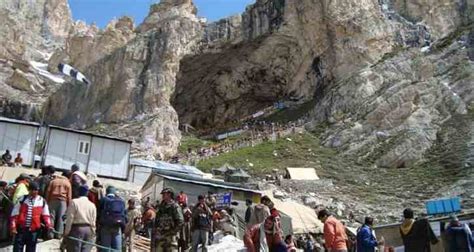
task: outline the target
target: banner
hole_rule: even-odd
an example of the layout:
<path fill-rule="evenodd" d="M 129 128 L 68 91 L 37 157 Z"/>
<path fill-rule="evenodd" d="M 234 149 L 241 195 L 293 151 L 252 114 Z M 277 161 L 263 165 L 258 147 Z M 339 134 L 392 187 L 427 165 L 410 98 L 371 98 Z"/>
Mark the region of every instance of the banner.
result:
<path fill-rule="evenodd" d="M 232 192 L 227 192 L 229 193 L 221 193 L 216 195 L 217 203 L 218 204 L 216 204 L 218 208 L 221 208 L 230 206 L 232 199 Z"/>

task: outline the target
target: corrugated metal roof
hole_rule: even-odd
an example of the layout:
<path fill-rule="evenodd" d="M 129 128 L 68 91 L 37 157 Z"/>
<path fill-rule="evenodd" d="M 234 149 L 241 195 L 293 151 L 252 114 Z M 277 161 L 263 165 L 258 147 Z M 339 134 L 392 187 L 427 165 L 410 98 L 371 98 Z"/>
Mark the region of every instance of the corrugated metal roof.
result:
<path fill-rule="evenodd" d="M 27 125 L 36 127 L 40 127 L 40 124 L 35 122 L 26 121 L 14 119 L 4 117 L 0 117 L 0 122 L 4 122 L 18 124 Z"/>
<path fill-rule="evenodd" d="M 224 188 L 233 190 L 237 190 L 242 191 L 255 193 L 260 194 L 262 194 L 262 192 L 245 188 L 233 186 L 226 185 L 219 183 L 219 184 L 211 182 L 205 181 L 192 180 L 174 177 L 175 176 L 161 175 L 162 174 L 158 175 L 161 176 L 171 180 L 173 180 L 191 183 L 204 185 L 208 185 L 210 186 Z"/>
<path fill-rule="evenodd" d="M 97 137 L 113 140 L 125 142 L 132 144 L 132 141 L 125 139 L 115 137 L 99 134 L 94 133 L 85 131 L 68 128 L 52 125 L 48 125 L 49 128 L 54 129 L 70 132 L 87 135 Z"/>
<path fill-rule="evenodd" d="M 226 182 L 212 179 L 208 179 L 185 174 L 181 173 L 177 173 L 163 170 L 155 170 L 153 174 L 147 180 L 142 188 L 142 190 L 149 187 L 149 183 L 151 180 L 153 175 L 163 177 L 167 179 L 189 183 L 204 185 L 215 187 L 228 189 L 241 191 L 254 193 L 262 195 L 262 191 L 255 190 L 248 188 L 241 184 L 233 183 Z"/>
<path fill-rule="evenodd" d="M 288 167 L 286 169 L 290 176 L 290 179 L 295 180 L 319 180 L 319 178 L 317 174 L 316 175 L 316 170 L 313 168 L 292 168 Z"/>
<path fill-rule="evenodd" d="M 186 165 L 178 164 L 173 164 L 161 161 L 154 161 L 139 159 L 131 159 L 130 161 L 130 165 L 134 166 L 138 166 L 151 168 L 154 169 L 163 170 L 180 173 L 197 175 L 201 177 L 205 176 L 204 175 L 202 171 L 195 167 Z"/>

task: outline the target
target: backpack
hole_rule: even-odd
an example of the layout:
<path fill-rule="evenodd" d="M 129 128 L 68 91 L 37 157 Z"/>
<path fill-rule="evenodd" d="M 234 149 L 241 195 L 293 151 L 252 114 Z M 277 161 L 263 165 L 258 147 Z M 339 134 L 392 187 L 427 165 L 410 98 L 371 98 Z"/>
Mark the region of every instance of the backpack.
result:
<path fill-rule="evenodd" d="M 124 227 L 126 223 L 125 216 L 124 217 L 125 208 L 125 204 L 123 200 L 119 197 L 117 197 L 111 198 L 107 197 L 103 199 L 105 200 L 103 208 L 101 215 L 102 217 L 102 224 L 106 226 L 117 226 Z"/>

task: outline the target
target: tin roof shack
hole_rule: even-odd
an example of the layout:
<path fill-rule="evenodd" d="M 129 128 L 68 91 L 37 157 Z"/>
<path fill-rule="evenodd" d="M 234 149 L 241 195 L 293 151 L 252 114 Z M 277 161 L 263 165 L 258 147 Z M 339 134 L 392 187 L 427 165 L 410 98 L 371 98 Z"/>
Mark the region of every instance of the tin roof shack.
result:
<path fill-rule="evenodd" d="M 224 175 L 224 179 L 226 182 L 239 183 L 247 183 L 249 180 L 251 176 L 245 171 L 244 170 L 239 168 L 234 171 L 230 172 L 228 172 Z"/>
<path fill-rule="evenodd" d="M 237 201 L 244 211 L 246 210 L 245 203 L 246 199 L 250 199 L 255 203 L 259 202 L 262 195 L 262 192 L 244 187 L 240 184 L 230 183 L 212 179 L 202 178 L 185 174 L 174 173 L 169 171 L 158 170 L 154 170 L 143 186 L 141 192 L 143 198 L 149 197 L 153 201 L 161 200 L 161 196 L 160 193 L 163 188 L 168 187 L 173 188 L 175 192 L 184 191 L 188 196 L 188 200 L 190 205 L 197 203 L 197 197 L 200 195 L 207 195 L 209 191 L 216 194 L 221 193 L 225 193 L 232 192 L 232 201 Z"/>
<path fill-rule="evenodd" d="M 153 161 L 138 159 L 130 159 L 130 172 L 129 181 L 134 183 L 138 185 L 144 185 L 148 178 L 154 170 L 162 171 L 166 171 L 177 174 L 186 174 L 192 176 L 203 178 L 204 174 L 202 171 L 195 167 L 186 165 L 178 164 L 173 164 L 161 161 Z"/>
<path fill-rule="evenodd" d="M 151 202 L 161 201 L 161 192 L 163 188 L 172 188 L 176 194 L 183 190 L 188 196 L 188 204 L 192 206 L 197 203 L 197 197 L 200 195 L 206 195 L 210 192 L 217 194 L 231 193 L 232 197 L 231 201 L 239 204 L 236 206 L 232 206 L 236 211 L 239 221 L 240 231 L 241 236 L 245 227 L 243 221 L 246 209 L 247 208 L 245 203 L 246 199 L 250 199 L 255 203 L 259 203 L 260 199 L 263 195 L 262 191 L 253 190 L 245 187 L 240 184 L 225 182 L 217 180 L 201 178 L 184 174 L 175 173 L 161 170 L 155 170 L 150 176 L 141 189 L 142 198 L 150 197 Z M 290 217 L 281 211 L 282 219 L 282 227 L 285 234 L 289 234 L 293 232 L 293 230 Z"/>
<path fill-rule="evenodd" d="M 227 172 L 231 171 L 235 171 L 236 169 L 236 168 L 232 166 L 227 163 L 224 164 L 224 165 L 219 168 L 216 168 L 212 169 L 212 174 L 215 176 L 221 176 L 223 177 Z"/>
<path fill-rule="evenodd" d="M 400 223 L 396 223 L 392 224 L 373 227 L 378 238 L 384 236 L 386 246 L 391 246 L 395 248 L 395 251 L 403 251 L 403 244 L 400 233 Z M 436 244 L 431 246 L 431 252 L 441 252 L 445 251 L 444 245 L 446 244 L 444 236 L 444 232 L 446 228 L 450 221 L 450 217 L 446 216 L 445 217 L 433 218 L 429 219 L 430 224 L 435 234 L 441 241 Z M 457 215 L 460 221 L 463 223 L 469 224 L 472 229 L 474 222 L 474 212 L 465 213 Z"/>
<path fill-rule="evenodd" d="M 129 175 L 129 162 L 131 143 L 133 142 L 123 139 L 95 134 L 89 132 L 76 130 L 50 125 L 46 137 L 46 148 L 43 154 L 43 160 L 45 165 L 53 165 L 59 169 L 68 170 L 75 163 L 79 165 L 82 171 L 94 173 L 99 176 L 116 179 L 127 180 Z"/>
<path fill-rule="evenodd" d="M 0 117 L 0 155 L 3 155 L 7 149 L 10 150 L 10 154 L 12 155 L 12 163 L 19 152 L 23 159 L 23 165 L 28 166 L 33 166 L 34 162 L 34 155 L 37 137 L 40 126 L 38 123 L 24 121 Z"/>

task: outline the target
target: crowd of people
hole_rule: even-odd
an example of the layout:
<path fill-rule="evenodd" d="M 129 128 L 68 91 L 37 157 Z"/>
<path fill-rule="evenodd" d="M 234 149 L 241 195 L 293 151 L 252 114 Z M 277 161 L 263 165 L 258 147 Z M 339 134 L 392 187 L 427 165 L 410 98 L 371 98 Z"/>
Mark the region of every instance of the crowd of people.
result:
<path fill-rule="evenodd" d="M 196 252 L 199 246 L 202 251 L 207 251 L 207 247 L 213 242 L 215 232 L 220 231 L 225 235 L 232 235 L 237 236 L 238 228 L 237 220 L 234 209 L 230 206 L 219 206 L 215 195 L 210 192 L 206 195 L 198 195 L 197 202 L 194 206 L 188 207 L 188 196 L 182 191 L 175 197 L 174 192 L 171 188 L 164 188 L 161 193 L 163 199 L 152 206 L 149 197 L 143 203 L 143 209 L 145 209 L 142 219 L 144 230 L 143 228 L 142 234 L 151 238 L 151 251 L 178 251 L 185 251 L 189 249 Z"/>
<path fill-rule="evenodd" d="M 242 130 L 244 133 L 235 141 L 228 141 L 225 139 L 215 144 L 208 147 L 201 147 L 196 149 L 188 148 L 187 153 L 175 156 L 169 161 L 172 163 L 185 163 L 190 165 L 194 165 L 200 161 L 239 149 L 252 146 L 268 141 L 279 139 L 295 133 L 297 128 L 303 126 L 307 121 L 307 119 L 303 118 L 296 121 L 282 124 L 263 121 L 247 122 L 240 127 L 234 130 Z"/>
<path fill-rule="evenodd" d="M 161 192 L 161 200 L 154 203 L 148 198 L 139 203 L 135 198 L 126 201 L 119 196 L 114 186 L 108 186 L 105 191 L 99 180 L 94 180 L 90 189 L 88 185 L 88 177 L 74 164 L 70 170 L 59 174 L 53 166 L 45 166 L 38 177 L 22 174 L 11 184 L 0 181 L 0 241 L 13 241 L 13 251 L 35 251 L 38 239 L 62 239 L 61 249 L 67 251 L 90 251 L 95 245 L 99 251 L 118 250 L 133 251 L 136 233 L 150 238 L 150 251 L 195 251 L 199 248 L 205 252 L 214 239 L 214 235 L 218 230 L 224 235 L 243 236 L 243 241 L 248 251 L 267 251 L 288 252 L 300 249 L 306 251 L 353 252 L 394 251 L 392 247 L 386 245 L 383 237 L 378 239 L 373 229 L 374 219 L 366 216 L 363 225 L 359 228 L 355 237 L 348 236 L 345 225 L 324 209 L 318 212 L 318 219 L 324 223 L 323 235 L 318 239 L 310 235 L 300 236 L 296 239 L 291 235 L 283 236 L 281 216 L 270 198 L 264 195 L 257 205 L 248 199 L 244 222 L 244 234 L 240 234 L 239 222 L 233 205 L 219 205 L 215 194 L 199 195 L 196 204 L 188 206 L 188 197 L 183 190 L 176 195 L 172 188 L 164 188 Z M 415 252 L 430 251 L 430 245 L 439 242 L 426 218 L 414 219 L 414 212 L 410 209 L 405 209 L 403 213 L 404 219 L 399 229 L 401 238 L 406 252 Z M 474 241 L 470 228 L 453 216 L 447 228 L 443 232 L 446 242 L 445 247 L 447 252 L 471 252 Z"/>
<path fill-rule="evenodd" d="M 376 235 L 373 229 L 374 221 L 373 217 L 366 217 L 363 224 L 357 231 L 356 236 L 352 239 L 347 236 L 346 228 L 342 222 L 338 220 L 326 210 L 320 210 L 317 217 L 324 223 L 324 229 L 323 233 L 325 250 L 331 252 L 367 252 L 384 251 L 391 252 L 395 251 L 393 246 L 386 246 L 384 237 L 377 239 Z M 432 251 L 430 246 L 439 243 L 439 238 L 435 235 L 427 218 L 422 217 L 415 219 L 414 212 L 412 209 L 408 208 L 403 211 L 403 221 L 399 228 L 400 237 L 403 242 L 404 252 L 427 252 Z M 462 224 L 454 214 L 443 234 L 445 238 L 444 248 L 446 252 L 471 252 L 474 245 L 474 241 L 471 229 L 468 224 Z"/>
<path fill-rule="evenodd" d="M 104 248 L 112 248 L 121 249 L 122 233 L 127 237 L 137 220 L 138 216 L 134 210 L 135 200 L 129 200 L 127 209 L 123 200 L 116 193 L 116 189 L 112 186 L 108 186 L 104 194 L 103 188 L 98 180 L 93 181 L 91 189 L 88 185 L 88 177 L 80 171 L 78 165 L 73 165 L 70 171 L 66 171 L 61 174 L 57 172 L 55 167 L 51 166 L 42 167 L 40 175 L 36 177 L 32 175 L 22 174 L 10 185 L 4 181 L 0 182 L 0 199 L 2 211 L 0 213 L 0 224 L 2 228 L 0 235 L 0 241 L 10 241 L 13 237 L 13 251 L 35 251 L 38 238 L 45 240 L 54 238 L 58 239 L 62 238 L 61 250 L 70 251 L 89 251 L 98 244 Z"/>

